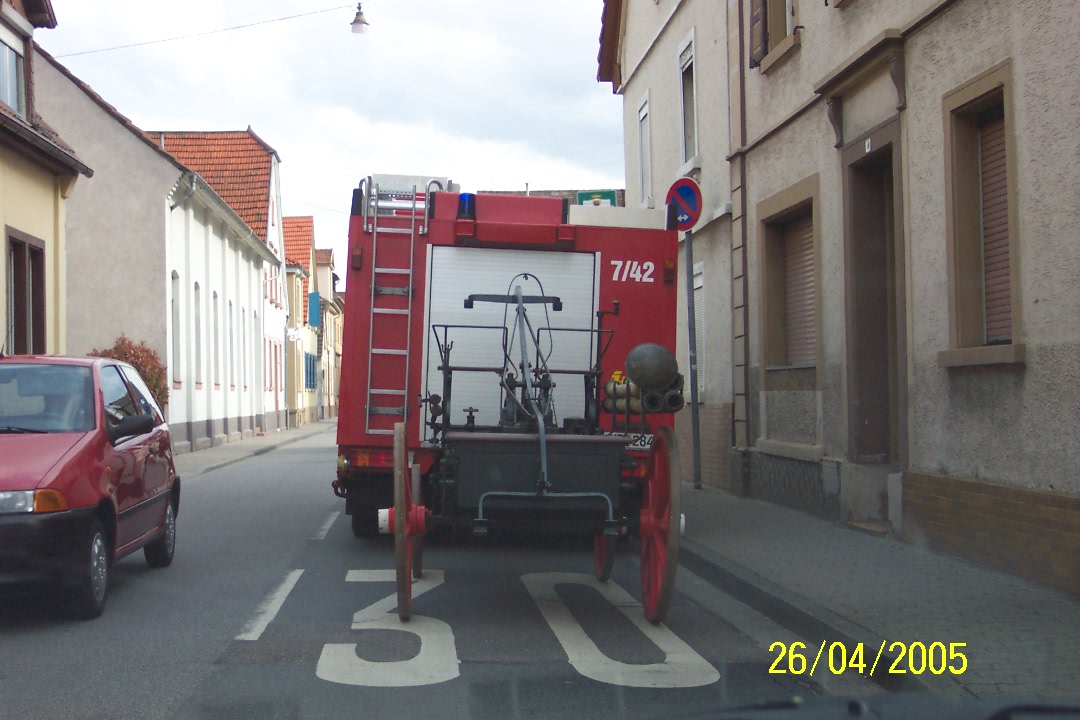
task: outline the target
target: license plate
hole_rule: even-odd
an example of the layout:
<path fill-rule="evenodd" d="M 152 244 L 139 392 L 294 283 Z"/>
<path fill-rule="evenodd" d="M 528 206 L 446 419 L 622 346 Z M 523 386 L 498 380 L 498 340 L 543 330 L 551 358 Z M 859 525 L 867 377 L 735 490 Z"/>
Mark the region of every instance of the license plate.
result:
<path fill-rule="evenodd" d="M 654 435 L 650 433 L 629 434 L 630 441 L 627 445 L 628 448 L 638 450 L 648 450 L 651 446 Z M 610 432 L 606 435 L 613 436 L 625 436 L 625 433 L 618 433 Z"/>

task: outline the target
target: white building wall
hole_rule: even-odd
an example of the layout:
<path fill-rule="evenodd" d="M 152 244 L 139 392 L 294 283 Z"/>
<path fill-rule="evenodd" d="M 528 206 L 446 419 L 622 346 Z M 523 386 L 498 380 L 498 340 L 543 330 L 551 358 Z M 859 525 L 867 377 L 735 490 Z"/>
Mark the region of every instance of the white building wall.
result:
<path fill-rule="evenodd" d="M 288 311 L 285 288 L 284 241 L 283 237 L 280 186 L 280 166 L 275 156 L 271 158 L 271 201 L 269 205 L 267 225 L 267 246 L 275 256 L 274 264 L 267 266 L 266 292 L 261 316 L 263 341 L 260 345 L 260 357 L 259 370 L 263 375 L 263 404 L 264 430 L 271 431 L 286 427 L 287 419 L 284 360 Z"/>
<path fill-rule="evenodd" d="M 732 356 L 730 183 L 727 81 L 727 17 L 712 0 L 624 0 L 624 19 L 619 49 L 623 85 L 616 89 L 623 97 L 627 207 L 663 207 L 669 187 L 679 178 L 692 177 L 699 183 L 703 197 L 701 217 L 693 232 L 694 265 L 701 268 L 702 286 L 695 302 L 702 327 L 698 331 L 699 410 L 703 484 L 727 485 L 730 464 L 732 397 Z M 685 243 L 680 243 L 677 355 L 682 373 L 689 379 L 689 342 L 686 285 L 687 281 Z M 694 83 L 693 130 L 696 151 L 686 156 L 682 80 L 687 62 L 692 63 Z M 692 457 L 691 413 L 688 409 L 676 416 L 676 427 L 686 457 Z M 642 144 L 639 119 L 645 107 L 648 113 L 648 137 Z M 693 462 L 685 462 L 684 474 L 694 473 Z M 643 159 L 642 147 L 649 149 Z"/>
<path fill-rule="evenodd" d="M 173 399 L 170 405 L 170 422 L 180 439 L 177 450 L 199 449 L 249 436 L 259 429 L 265 400 L 258 368 L 262 358 L 254 341 L 263 337 L 262 329 L 254 330 L 254 312 L 258 312 L 260 325 L 267 312 L 261 290 L 264 268 L 271 264 L 271 255 L 254 243 L 261 243 L 221 202 L 205 188 L 192 195 L 184 187 L 186 179 L 174 194 L 181 202 L 171 212 L 167 260 L 171 271 L 168 286 L 170 369 Z M 172 308 L 173 293 L 178 290 L 178 308 Z M 178 352 L 179 364 L 176 368 L 172 356 Z M 179 276 L 173 282 L 172 271 Z"/>

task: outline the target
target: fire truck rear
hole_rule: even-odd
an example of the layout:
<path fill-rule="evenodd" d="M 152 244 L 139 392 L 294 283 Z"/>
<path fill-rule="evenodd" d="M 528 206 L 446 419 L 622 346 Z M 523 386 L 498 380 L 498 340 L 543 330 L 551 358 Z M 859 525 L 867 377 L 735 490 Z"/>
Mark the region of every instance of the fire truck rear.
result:
<path fill-rule="evenodd" d="M 656 623 L 664 615 L 673 582 L 680 522 L 678 448 L 671 426 L 683 403 L 682 382 L 673 352 L 675 343 L 677 239 L 666 211 L 569 204 L 565 199 L 522 195 L 462 193 L 445 178 L 378 175 L 365 178 L 354 192 L 350 228 L 335 492 L 344 499 L 356 536 L 394 531 L 399 573 L 399 614 L 408 619 L 409 573 L 419 576 L 423 533 L 435 527 L 464 528 L 480 534 L 501 523 L 521 529 L 583 531 L 595 534 L 596 575 L 606 581 L 618 536 L 633 533 L 642 538 L 645 613 Z"/>

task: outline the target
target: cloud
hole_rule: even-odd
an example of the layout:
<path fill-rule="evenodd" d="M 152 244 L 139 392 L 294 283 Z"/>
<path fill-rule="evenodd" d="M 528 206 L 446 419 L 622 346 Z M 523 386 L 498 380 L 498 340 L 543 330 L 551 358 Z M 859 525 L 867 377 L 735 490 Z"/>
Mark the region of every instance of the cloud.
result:
<path fill-rule="evenodd" d="M 550 0 L 540 3 L 481 0 L 370 0 L 363 5 L 371 27 L 363 36 L 348 32 L 355 6 L 342 2 L 343 9 L 179 41 L 58 59 L 140 127 L 156 129 L 243 129 L 249 125 L 281 154 L 285 212 L 316 216 L 316 243 L 344 256 L 352 189 L 363 175 L 377 173 L 449 175 L 466 189 L 584 188 L 623 187 L 622 100 L 594 80 L 602 0 Z M 187 0 L 182 13 L 165 0 L 115 0 L 111 3 L 53 0 L 60 27 L 34 37 L 55 56 L 251 23 L 332 7 L 332 1 L 300 7 L 292 0 Z"/>

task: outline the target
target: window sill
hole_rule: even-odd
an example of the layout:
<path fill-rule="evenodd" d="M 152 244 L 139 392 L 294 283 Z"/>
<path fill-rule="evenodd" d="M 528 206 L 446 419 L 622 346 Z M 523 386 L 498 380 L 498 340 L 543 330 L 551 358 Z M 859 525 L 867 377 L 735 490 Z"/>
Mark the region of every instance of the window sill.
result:
<path fill-rule="evenodd" d="M 1023 365 L 1026 360 L 1026 343 L 984 346 L 962 348 L 957 348 L 940 351 L 937 358 L 939 367 L 944 368 L 997 365 Z"/>
<path fill-rule="evenodd" d="M 852 5 L 854 4 L 855 0 L 833 0 L 833 7 L 840 8 Z"/>
<path fill-rule="evenodd" d="M 689 177 L 694 174 L 700 174 L 701 166 L 700 156 L 696 154 L 680 166 L 677 175 L 676 180 Z"/>
<path fill-rule="evenodd" d="M 807 369 L 816 368 L 816 362 L 808 361 L 810 362 L 801 362 L 785 365 L 770 365 L 766 366 L 766 372 L 783 371 Z"/>
<path fill-rule="evenodd" d="M 772 69 L 778 66 L 795 52 L 800 45 L 800 35 L 796 32 L 787 36 L 777 44 L 778 45 L 761 60 L 760 67 L 762 74 L 768 75 Z"/>
<path fill-rule="evenodd" d="M 820 461 L 824 456 L 823 445 L 812 445 L 801 443 L 773 440 L 765 438 L 758 438 L 755 446 L 758 451 L 769 455 L 810 462 Z"/>

